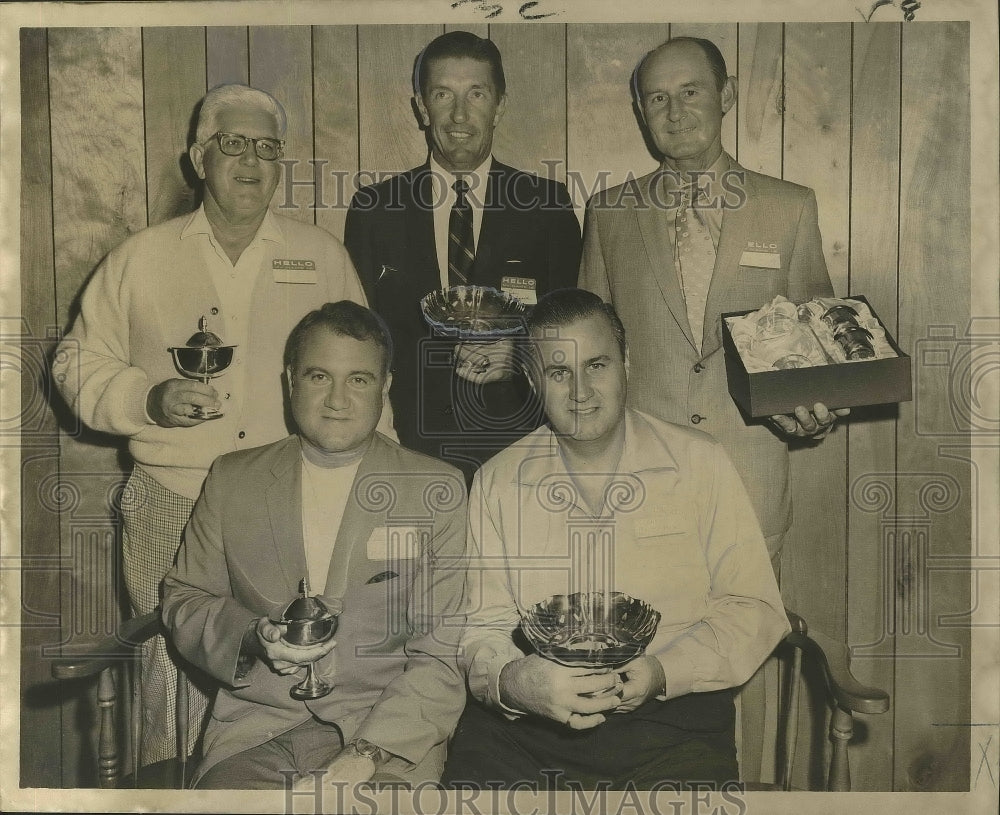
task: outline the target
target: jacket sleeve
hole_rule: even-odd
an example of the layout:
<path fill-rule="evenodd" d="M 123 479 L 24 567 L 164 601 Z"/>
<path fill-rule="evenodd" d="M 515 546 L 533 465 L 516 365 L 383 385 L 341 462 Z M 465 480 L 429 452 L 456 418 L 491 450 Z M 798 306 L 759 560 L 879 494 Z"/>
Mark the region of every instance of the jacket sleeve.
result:
<path fill-rule="evenodd" d="M 440 503 L 435 515 L 432 537 L 416 571 L 407 611 L 410 636 L 403 649 L 407 659 L 404 671 L 389 683 L 372 709 L 358 727 L 356 735 L 413 764 L 419 763 L 431 748 L 446 741 L 454 729 L 465 703 L 465 687 L 457 656 L 459 637 L 464 623 L 466 572 L 466 522 L 467 506 L 464 481 L 457 472 L 435 477 L 428 484 L 423 494 Z"/>
<path fill-rule="evenodd" d="M 548 238 L 548 265 L 549 275 L 547 292 L 562 288 L 571 288 L 577 285 L 581 251 L 580 225 L 574 210 L 566 185 L 559 183 L 554 185 L 554 204 L 546 198 L 543 202 L 543 206 L 546 210 L 546 231 Z"/>
<path fill-rule="evenodd" d="M 371 186 L 355 192 L 346 216 L 344 239 L 344 244 L 350 256 L 369 304 L 375 309 L 376 303 L 375 295 L 377 279 L 373 267 L 373 253 L 370 238 L 373 220 L 376 216 L 376 192 Z"/>
<path fill-rule="evenodd" d="M 242 638 L 251 621 L 259 616 L 233 599 L 224 542 L 222 514 L 226 508 L 225 467 L 217 461 L 207 478 L 201 495 L 196 503 L 173 568 L 165 577 L 163 585 L 162 616 L 176 646 L 183 656 L 219 681 L 231 687 L 250 685 L 250 677 L 236 679 L 236 672 Z"/>
<path fill-rule="evenodd" d="M 657 635 L 648 652 L 660 660 L 666 680 L 664 699 L 695 692 L 718 690 L 739 685 L 746 682 L 790 629 L 762 535 L 747 493 L 738 474 L 720 445 L 713 444 L 714 454 L 702 464 L 712 474 L 700 492 L 706 497 L 700 509 L 700 527 L 705 530 L 705 560 L 710 579 L 708 611 L 697 623 L 663 637 Z"/>
<path fill-rule="evenodd" d="M 815 195 L 812 190 L 808 190 L 803 203 L 796 233 L 795 243 L 789 267 L 788 288 L 787 298 L 794 303 L 801 303 L 816 297 L 833 295 L 833 289 L 823 252 L 822 240 L 818 223 L 818 209 Z"/>
<path fill-rule="evenodd" d="M 597 294 L 606 302 L 611 302 L 611 289 L 605 265 L 600 235 L 598 205 L 596 197 L 589 200 L 585 216 L 583 235 L 583 244 L 579 280 L 579 287 Z"/>
<path fill-rule="evenodd" d="M 80 312 L 71 329 L 58 345 L 52 364 L 52 375 L 56 386 L 74 413 L 88 426 L 99 431 L 126 436 L 136 435 L 150 425 L 145 408 L 146 395 L 151 384 L 145 370 L 130 364 L 129 283 L 127 252 L 118 247 L 101 263 L 83 294 Z"/>

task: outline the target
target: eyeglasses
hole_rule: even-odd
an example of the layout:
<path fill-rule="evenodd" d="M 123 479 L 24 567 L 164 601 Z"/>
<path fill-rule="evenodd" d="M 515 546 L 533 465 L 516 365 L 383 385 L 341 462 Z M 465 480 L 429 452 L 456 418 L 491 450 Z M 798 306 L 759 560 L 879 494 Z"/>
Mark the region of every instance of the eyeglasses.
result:
<path fill-rule="evenodd" d="M 284 140 L 269 138 L 253 138 L 234 133 L 216 132 L 211 138 L 216 138 L 223 154 L 230 156 L 238 156 L 243 154 L 246 150 L 248 142 L 253 144 L 255 153 L 260 160 L 271 161 L 280 158 L 283 154 Z"/>

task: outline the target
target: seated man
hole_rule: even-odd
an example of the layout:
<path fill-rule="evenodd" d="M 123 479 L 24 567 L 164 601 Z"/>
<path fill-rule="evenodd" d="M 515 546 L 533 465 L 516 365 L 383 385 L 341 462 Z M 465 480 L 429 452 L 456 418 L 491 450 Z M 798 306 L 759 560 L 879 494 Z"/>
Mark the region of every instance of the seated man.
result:
<path fill-rule="evenodd" d="M 439 778 L 446 744 L 465 701 L 464 681 L 455 657 L 465 582 L 466 503 L 463 476 L 454 468 L 401 447 L 375 431 L 391 380 L 391 340 L 382 319 L 360 305 L 345 300 L 308 313 L 293 330 L 286 346 L 285 368 L 297 434 L 270 445 L 224 455 L 214 463 L 192 515 L 175 566 L 164 582 L 163 617 L 181 654 L 221 682 L 205 737 L 204 759 L 193 781 L 198 788 L 280 789 L 293 774 L 326 769 L 327 780 L 361 783 L 376 775 L 416 783 Z M 285 626 L 272 623 L 297 594 L 304 576 L 325 605 L 340 612 L 336 640 L 313 646 L 290 646 L 282 638 Z M 328 695 L 308 701 L 292 700 L 289 689 L 304 677 L 304 666 L 317 660 L 317 673 L 334 687 Z"/>
<path fill-rule="evenodd" d="M 703 432 L 671 424 L 625 407 L 629 363 L 623 327 L 612 307 L 590 292 L 566 288 L 542 297 L 528 321 L 535 354 L 529 377 L 542 398 L 549 423 L 488 461 L 474 479 L 469 507 L 470 607 L 461 656 L 472 696 L 452 741 L 443 781 L 455 787 L 534 782 L 542 788 L 573 786 L 645 789 L 667 781 L 723 783 L 736 780 L 733 687 L 747 681 L 789 628 L 762 535 L 742 482 L 720 445 Z M 564 667 L 529 650 L 518 629 L 520 612 L 551 595 L 581 591 L 621 591 L 650 604 L 663 616 L 645 653 L 617 670 Z"/>

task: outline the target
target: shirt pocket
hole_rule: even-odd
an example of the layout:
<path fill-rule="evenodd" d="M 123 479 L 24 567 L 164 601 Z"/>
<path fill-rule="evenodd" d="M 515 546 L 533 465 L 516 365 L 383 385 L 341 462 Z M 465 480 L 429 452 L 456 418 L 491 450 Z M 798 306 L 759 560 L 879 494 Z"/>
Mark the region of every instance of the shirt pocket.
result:
<path fill-rule="evenodd" d="M 703 616 L 710 587 L 710 579 L 705 560 L 705 554 L 694 520 L 663 523 L 662 519 L 656 519 L 658 523 L 645 525 L 640 522 L 636 524 L 634 541 L 637 564 L 632 569 L 639 598 L 649 603 L 661 614 L 661 626 L 675 627 L 687 625 Z"/>
<path fill-rule="evenodd" d="M 662 517 L 643 519 L 639 519 L 634 523 L 633 531 L 636 547 L 645 552 L 656 552 L 658 562 L 679 566 L 698 566 L 704 568 L 705 563 L 704 554 L 694 519 L 674 516 L 667 518 Z"/>

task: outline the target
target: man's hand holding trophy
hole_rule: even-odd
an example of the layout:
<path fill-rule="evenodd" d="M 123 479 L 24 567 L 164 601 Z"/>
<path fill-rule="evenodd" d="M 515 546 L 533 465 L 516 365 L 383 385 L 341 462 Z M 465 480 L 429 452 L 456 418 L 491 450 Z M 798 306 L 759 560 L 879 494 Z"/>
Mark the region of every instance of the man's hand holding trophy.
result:
<path fill-rule="evenodd" d="M 147 396 L 146 408 L 149 416 L 156 424 L 165 427 L 194 426 L 206 420 L 222 417 L 221 404 L 217 391 L 209 384 L 209 380 L 222 374 L 232 363 L 236 345 L 227 345 L 214 333 L 208 330 L 207 318 L 202 316 L 199 321 L 199 330 L 192 335 L 184 346 L 175 346 L 168 348 L 178 371 L 184 378 L 167 379 L 151 388 Z"/>

